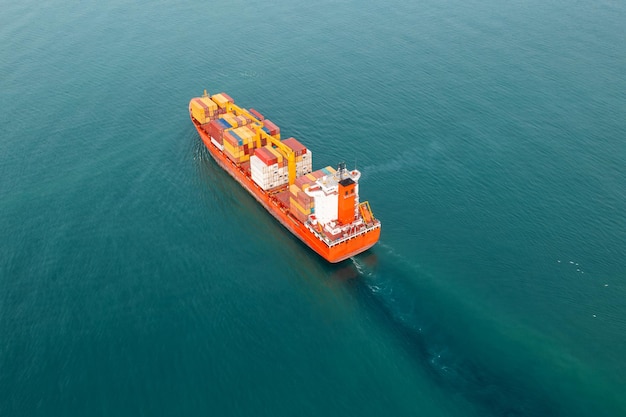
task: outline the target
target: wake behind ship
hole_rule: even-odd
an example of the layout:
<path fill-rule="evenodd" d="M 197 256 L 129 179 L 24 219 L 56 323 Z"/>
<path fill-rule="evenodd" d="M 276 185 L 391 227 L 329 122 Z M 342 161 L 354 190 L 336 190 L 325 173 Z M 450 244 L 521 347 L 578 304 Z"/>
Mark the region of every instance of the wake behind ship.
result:
<path fill-rule="evenodd" d="M 281 141 L 280 128 L 252 108 L 248 110 L 235 104 L 233 99 L 225 93 L 209 96 L 205 89 L 204 96 L 191 99 L 189 106 L 190 116 L 201 138 L 215 161 L 255 198 L 270 213 L 285 227 L 313 250 L 329 262 L 339 262 L 367 250 L 379 240 L 381 226 L 380 221 L 375 218 L 368 202 L 359 202 L 359 181 L 361 174 L 358 170 L 348 170 L 343 162 L 335 169 L 329 166 L 315 171 L 312 170 L 312 151 L 292 137 Z"/>

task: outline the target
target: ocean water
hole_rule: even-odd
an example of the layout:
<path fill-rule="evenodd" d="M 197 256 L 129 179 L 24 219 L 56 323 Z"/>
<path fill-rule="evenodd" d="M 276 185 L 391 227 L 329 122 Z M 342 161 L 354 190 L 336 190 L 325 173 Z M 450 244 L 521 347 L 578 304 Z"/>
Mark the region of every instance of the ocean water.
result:
<path fill-rule="evenodd" d="M 4 2 L 0 16 L 0 127 L 0 416 L 501 416 L 626 416 L 626 3 L 615 1 L 392 1 L 162 2 Z M 312 149 L 314 168 L 345 162 L 362 170 L 361 194 L 384 224 L 379 245 L 339 265 L 329 265 L 290 235 L 210 159 L 187 116 L 188 100 L 204 91 L 229 93 L 240 105 L 257 109 Z"/>

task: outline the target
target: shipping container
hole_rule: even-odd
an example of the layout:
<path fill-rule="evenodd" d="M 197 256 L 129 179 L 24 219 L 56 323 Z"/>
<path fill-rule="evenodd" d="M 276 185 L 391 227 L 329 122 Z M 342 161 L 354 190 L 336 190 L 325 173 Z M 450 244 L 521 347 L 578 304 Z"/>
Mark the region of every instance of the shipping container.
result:
<path fill-rule="evenodd" d="M 308 208 L 302 207 L 296 200 L 291 197 L 290 198 L 290 206 L 292 210 L 295 209 L 296 209 L 302 213 L 307 215 L 310 214 L 310 207 Z"/>
<path fill-rule="evenodd" d="M 279 172 L 275 173 L 271 172 L 269 173 L 265 173 L 258 171 L 256 167 L 252 166 L 251 162 L 251 177 L 253 181 L 263 189 L 266 190 L 270 189 L 287 184 L 288 182 L 288 175 Z"/>
<path fill-rule="evenodd" d="M 264 119 L 266 120 L 263 120 L 263 130 L 265 130 L 269 135 L 274 136 L 279 134 L 280 130 L 277 125 L 276 125 L 268 119 Z"/>
<path fill-rule="evenodd" d="M 220 93 L 228 102 L 233 103 L 234 103 L 234 100 L 227 94 L 223 92 L 221 93 Z"/>
<path fill-rule="evenodd" d="M 267 149 L 265 148 L 258 148 L 260 149 L 255 149 L 255 154 L 264 164 L 269 166 L 270 165 L 275 164 L 279 161 L 278 160 L 277 156 L 275 155 Z"/>
<path fill-rule="evenodd" d="M 319 170 L 312 172 L 313 177 L 317 179 L 324 177 L 326 175 L 328 175 L 322 170 Z"/>
<path fill-rule="evenodd" d="M 243 141 L 231 130 L 226 130 L 223 135 L 224 141 L 224 143 L 228 143 L 233 147 L 238 147 L 242 145 L 243 145 Z"/>
<path fill-rule="evenodd" d="M 289 188 L 291 194 L 294 198 L 297 197 L 298 193 L 302 191 L 295 183 L 293 184 L 291 184 Z"/>
<path fill-rule="evenodd" d="M 284 157 L 282 153 L 271 145 L 269 145 L 265 146 L 265 150 L 266 149 L 276 156 L 277 159 L 279 164 L 283 162 L 284 161 Z"/>
<path fill-rule="evenodd" d="M 211 98 L 217 105 L 219 107 L 223 109 L 226 108 L 227 102 L 234 103 L 234 100 L 229 96 L 224 93 L 220 93 L 212 96 Z"/>
<path fill-rule="evenodd" d="M 283 140 L 282 143 L 291 149 L 297 157 L 301 157 L 306 151 L 306 147 L 294 138 L 290 136 L 290 138 Z"/>
<path fill-rule="evenodd" d="M 208 123 L 217 116 L 217 105 L 207 97 L 194 98 L 190 103 L 190 108 L 193 118 L 202 124 Z"/>
<path fill-rule="evenodd" d="M 217 120 L 219 122 L 223 129 L 229 129 L 233 127 L 228 121 L 223 118 L 225 115 L 221 115 L 223 116 Z"/>
<path fill-rule="evenodd" d="M 249 111 L 252 115 L 256 117 L 259 121 L 263 121 L 265 119 L 263 115 L 256 110 L 252 108 L 250 108 Z"/>
<path fill-rule="evenodd" d="M 311 179 L 308 175 L 304 175 L 297 178 L 296 179 L 294 183 L 301 189 L 305 189 L 305 186 L 315 182 L 315 178 Z"/>
<path fill-rule="evenodd" d="M 227 121 L 231 126 L 232 128 L 236 128 L 239 127 L 239 122 L 236 116 L 231 113 L 227 113 L 222 116 L 222 119 Z"/>
<path fill-rule="evenodd" d="M 233 131 L 236 135 L 242 139 L 244 144 L 248 144 L 254 141 L 254 132 L 247 127 L 247 126 L 243 126 L 235 129 Z"/>
<path fill-rule="evenodd" d="M 208 134 L 219 143 L 221 144 L 223 141 L 223 133 L 224 129 L 223 125 L 218 121 L 220 120 L 212 120 L 208 125 Z"/>

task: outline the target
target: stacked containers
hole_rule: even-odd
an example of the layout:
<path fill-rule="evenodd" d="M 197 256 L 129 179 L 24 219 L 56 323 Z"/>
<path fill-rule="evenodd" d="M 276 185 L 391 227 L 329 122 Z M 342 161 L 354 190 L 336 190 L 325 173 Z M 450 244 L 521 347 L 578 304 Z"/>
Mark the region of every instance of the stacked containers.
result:
<path fill-rule="evenodd" d="M 312 174 L 308 174 L 297 178 L 296 179 L 294 183 L 296 186 L 302 190 L 306 190 L 308 188 L 314 183 L 315 183 L 316 179 Z"/>
<path fill-rule="evenodd" d="M 245 155 L 251 155 L 254 148 L 256 144 L 256 133 L 251 129 L 247 126 L 242 126 L 231 130 L 243 140 L 243 150 Z"/>
<path fill-rule="evenodd" d="M 223 119 L 217 119 L 212 121 L 208 124 L 208 128 L 204 130 L 209 134 L 212 140 L 213 141 L 217 142 L 220 146 L 223 145 L 223 134 L 224 130 L 231 128 L 231 125 Z"/>
<path fill-rule="evenodd" d="M 240 163 L 249 160 L 256 143 L 256 133 L 246 125 L 241 127 L 233 128 L 224 131 L 223 138 L 223 142 L 224 150 L 228 157 L 236 163 Z"/>
<path fill-rule="evenodd" d="M 250 167 L 252 180 L 265 190 L 271 189 L 288 183 L 288 173 L 283 156 L 270 145 L 260 148 L 254 149 L 254 153 L 250 158 Z"/>
<path fill-rule="evenodd" d="M 191 100 L 190 105 L 190 110 L 192 117 L 196 120 L 201 124 L 205 124 L 216 118 L 218 114 L 218 105 L 207 97 L 199 97 Z"/>
<path fill-rule="evenodd" d="M 313 202 L 313 198 L 306 194 L 304 190 L 306 190 L 314 184 L 316 180 L 313 176 L 309 174 L 297 178 L 295 182 L 289 187 L 290 195 L 289 205 L 290 207 L 290 211 L 300 222 L 305 223 L 308 219 L 309 215 L 314 212 Z"/>
<path fill-rule="evenodd" d="M 295 155 L 296 169 L 296 178 L 307 174 L 312 171 L 312 153 L 307 148 L 294 138 L 291 137 L 281 142 L 288 147 L 293 151 Z"/>
<path fill-rule="evenodd" d="M 242 138 L 238 135 L 231 129 L 229 130 L 225 130 L 223 136 L 223 145 L 225 154 L 233 161 L 238 164 L 245 161 L 249 159 L 249 155 L 245 155 L 244 150 L 244 142 Z"/>
<path fill-rule="evenodd" d="M 242 116 L 237 116 L 232 113 L 226 113 L 220 118 L 222 119 L 229 123 L 230 127 L 238 127 L 246 125 L 248 122 L 248 120 Z"/>
<path fill-rule="evenodd" d="M 229 96 L 225 93 L 221 93 L 211 96 L 211 100 L 221 109 L 225 109 L 227 105 L 228 102 L 233 103 L 234 103 L 234 100 Z"/>
<path fill-rule="evenodd" d="M 280 134 L 280 130 L 277 125 L 276 125 L 268 119 L 264 119 L 262 123 L 263 123 L 263 128 L 262 128 L 265 132 L 271 136 L 278 138 Z"/>
<path fill-rule="evenodd" d="M 228 147 L 228 156 L 236 162 L 241 162 L 248 160 L 250 153 L 249 137 L 256 137 L 256 132 L 248 128 L 244 131 L 238 129 L 244 126 L 248 126 L 251 120 L 241 115 L 235 115 L 234 113 L 228 112 L 220 115 L 219 118 L 209 123 L 206 130 L 214 141 L 218 143 L 220 148 L 224 146 Z M 213 96 L 214 100 L 223 105 L 233 99 L 225 98 L 223 93 Z M 224 132 L 233 130 L 236 134 L 228 137 L 229 141 L 229 145 L 224 145 Z M 241 156 L 237 156 L 242 153 L 249 156 L 240 160 Z M 243 147 L 240 149 L 235 149 L 239 147 Z M 217 106 L 220 105 L 213 103 Z"/>
<path fill-rule="evenodd" d="M 242 119 L 239 119 L 231 113 L 221 115 L 221 117 L 210 122 L 204 130 L 211 136 L 211 138 L 221 145 L 223 144 L 223 135 L 224 131 L 228 130 L 234 127 L 238 127 Z"/>

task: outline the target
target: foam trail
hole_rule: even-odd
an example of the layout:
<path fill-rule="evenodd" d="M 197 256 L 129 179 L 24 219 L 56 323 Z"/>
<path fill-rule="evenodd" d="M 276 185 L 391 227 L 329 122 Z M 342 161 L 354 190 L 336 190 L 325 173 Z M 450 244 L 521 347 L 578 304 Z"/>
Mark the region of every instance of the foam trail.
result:
<path fill-rule="evenodd" d="M 527 384 L 524 378 L 511 374 L 505 369 L 499 369 L 489 356 L 481 353 L 476 344 L 480 347 L 482 342 L 465 340 L 464 335 L 473 335 L 466 329 L 475 321 L 470 310 L 464 307 L 464 302 L 442 290 L 436 279 L 423 270 L 417 263 L 404 257 L 389 245 L 380 241 L 375 250 L 380 256 L 369 257 L 365 254 L 350 258 L 358 278 L 356 289 L 361 295 L 364 308 L 381 322 L 383 329 L 388 330 L 392 338 L 414 358 L 420 371 L 425 372 L 443 389 L 455 396 L 461 395 L 484 414 L 499 415 L 554 415 L 556 405 L 542 397 L 540 392 Z M 511 341 L 501 340 L 505 344 Z"/>

